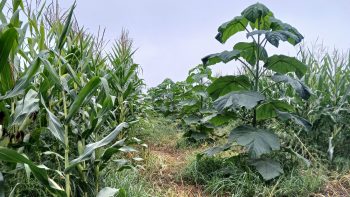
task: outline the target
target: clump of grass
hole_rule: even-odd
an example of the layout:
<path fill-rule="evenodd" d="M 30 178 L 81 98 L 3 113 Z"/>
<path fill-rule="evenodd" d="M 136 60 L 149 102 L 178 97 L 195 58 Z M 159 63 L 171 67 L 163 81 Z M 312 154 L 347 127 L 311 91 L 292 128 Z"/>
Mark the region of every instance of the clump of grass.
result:
<path fill-rule="evenodd" d="M 285 174 L 276 179 L 266 182 L 259 176 L 257 172 L 250 170 L 248 161 L 244 155 L 232 157 L 231 158 L 209 157 L 204 157 L 200 159 L 193 159 L 191 163 L 183 170 L 182 175 L 183 179 L 189 183 L 202 185 L 206 190 L 207 193 L 212 196 L 219 195 L 246 196 L 305 196 L 320 191 L 326 179 L 325 172 L 320 168 L 305 168 L 300 162 L 290 161 L 287 160 L 283 162 Z"/>
<path fill-rule="evenodd" d="M 6 195 L 6 196 L 10 196 L 11 191 L 13 196 L 29 197 L 36 196 L 47 196 L 48 192 L 36 179 L 32 178 L 27 178 L 24 172 L 20 172 L 15 176 L 11 175 L 5 176 L 5 191 L 8 191 Z M 22 180 L 19 184 L 18 180 Z"/>
<path fill-rule="evenodd" d="M 110 171 L 110 173 L 106 174 L 105 181 L 106 185 L 110 187 L 119 188 L 123 188 L 126 192 L 128 196 L 129 197 L 145 197 L 152 196 L 155 192 L 150 184 L 142 175 L 139 171 L 131 169 L 127 169 L 129 170 L 119 171 Z"/>
<path fill-rule="evenodd" d="M 156 115 L 150 116 L 144 119 L 142 119 L 130 129 L 130 134 L 131 136 L 139 138 L 143 140 L 147 143 L 151 142 L 154 145 L 171 144 L 175 145 L 177 140 L 182 137 L 181 136 L 182 130 L 179 126 L 179 123 L 175 120 L 169 120 L 171 119 L 166 118 L 159 114 L 160 115 Z"/>
<path fill-rule="evenodd" d="M 349 173 L 350 169 L 350 159 L 348 157 L 344 157 L 338 156 L 334 158 L 330 165 L 330 169 L 332 169 L 339 173 L 344 174 Z"/>

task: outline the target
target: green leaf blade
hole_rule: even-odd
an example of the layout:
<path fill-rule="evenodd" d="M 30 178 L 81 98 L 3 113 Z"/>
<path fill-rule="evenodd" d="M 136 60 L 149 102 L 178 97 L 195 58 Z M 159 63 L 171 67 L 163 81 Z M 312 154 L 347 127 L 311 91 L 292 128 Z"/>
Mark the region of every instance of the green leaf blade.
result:
<path fill-rule="evenodd" d="M 284 173 L 280 163 L 271 159 L 258 159 L 253 162 L 252 165 L 255 166 L 258 171 L 262 176 L 265 181 L 267 181 L 275 178 L 279 176 Z"/>
<path fill-rule="evenodd" d="M 264 67 L 273 71 L 280 74 L 286 74 L 292 72 L 293 72 L 300 78 L 305 75 L 306 72 L 308 68 L 308 66 L 303 63 L 295 58 L 283 55 L 274 55 L 270 57 L 269 57 L 267 61 L 264 66 Z"/>
<path fill-rule="evenodd" d="M 86 146 L 83 152 L 79 157 L 75 159 L 70 162 L 70 166 L 64 171 L 68 171 L 72 168 L 79 163 L 84 161 L 88 159 L 94 151 L 98 148 L 105 146 L 113 141 L 118 135 L 122 130 L 128 126 L 128 124 L 124 122 L 124 123 L 119 124 L 111 133 L 99 141 L 86 145 Z"/>
<path fill-rule="evenodd" d="M 255 107 L 259 102 L 265 100 L 265 97 L 261 94 L 257 92 L 251 91 L 241 91 L 239 92 L 232 92 L 220 97 L 216 100 L 214 102 L 214 106 L 219 112 L 223 112 L 225 109 L 234 110 L 238 108 L 244 107 L 247 109 L 251 109 Z"/>
<path fill-rule="evenodd" d="M 282 83 L 280 82 L 286 83 L 292 86 L 292 87 L 298 94 L 302 99 L 307 100 L 309 99 L 312 94 L 311 90 L 303 83 L 299 80 L 293 78 L 287 75 L 284 75 L 276 74 L 272 76 L 271 79 L 277 83 Z"/>
<path fill-rule="evenodd" d="M 68 114 L 66 120 L 67 122 L 72 119 L 73 116 L 78 112 L 80 107 L 93 96 L 93 94 L 97 89 L 100 86 L 101 80 L 99 77 L 94 77 L 82 88 L 77 97 L 72 104 L 69 109 Z"/>
<path fill-rule="evenodd" d="M 235 140 L 239 145 L 246 147 L 253 158 L 258 158 L 262 155 L 268 153 L 269 153 L 275 150 L 280 150 L 280 144 L 279 139 L 277 135 L 268 130 L 256 128 L 252 127 L 253 126 L 243 125 L 245 126 L 240 126 L 231 131 L 228 142 L 232 144 Z"/>
<path fill-rule="evenodd" d="M 218 33 L 215 38 L 221 43 L 225 43 L 229 38 L 238 32 L 243 31 L 245 30 L 248 24 L 248 20 L 245 18 L 241 16 L 239 16 L 221 25 L 218 29 Z"/>
<path fill-rule="evenodd" d="M 223 96 L 230 92 L 235 91 L 239 91 L 248 90 L 251 88 L 251 84 L 249 79 L 247 76 L 243 75 L 235 76 L 231 75 L 227 75 L 227 76 L 220 77 L 215 80 L 207 89 L 208 92 L 212 99 L 216 99 L 221 96 Z"/>
<path fill-rule="evenodd" d="M 206 66 L 210 66 L 221 62 L 226 63 L 230 61 L 238 58 L 240 53 L 239 52 L 239 51 L 234 49 L 231 51 L 224 51 L 220 53 L 217 53 L 206 56 L 203 58 L 202 59 L 203 65 Z"/>

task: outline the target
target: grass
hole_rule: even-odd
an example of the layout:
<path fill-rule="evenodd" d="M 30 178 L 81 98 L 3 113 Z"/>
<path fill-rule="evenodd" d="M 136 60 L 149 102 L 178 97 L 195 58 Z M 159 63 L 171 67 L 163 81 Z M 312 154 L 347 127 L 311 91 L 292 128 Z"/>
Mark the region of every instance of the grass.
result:
<path fill-rule="evenodd" d="M 183 193 L 182 197 L 188 194 L 184 194 L 188 187 L 180 184 L 181 180 L 176 175 L 178 169 L 185 165 L 187 160 L 186 157 L 196 150 L 192 147 L 189 151 L 182 151 L 177 148 L 178 142 L 181 141 L 183 132 L 179 126 L 178 122 L 159 116 L 151 117 L 140 120 L 137 124 L 135 124 L 131 127 L 129 135 L 131 137 L 136 137 L 143 140 L 148 146 L 141 154 L 144 160 L 142 167 L 137 171 L 130 170 L 119 172 L 111 168 L 108 174 L 106 174 L 106 185 L 112 185 L 113 187 L 125 189 L 129 196 L 162 196 L 166 197 L 173 196 L 178 196 L 179 193 Z"/>
<path fill-rule="evenodd" d="M 152 187 L 152 186 L 145 178 L 141 176 L 140 171 L 137 171 L 132 169 L 128 169 L 120 172 L 116 171 L 112 171 L 106 175 L 106 185 L 117 188 L 123 188 L 126 192 L 128 196 L 129 197 L 144 197 L 151 196 L 156 192 L 155 191 Z"/>
<path fill-rule="evenodd" d="M 193 158 L 192 162 L 186 167 L 182 173 L 183 178 L 190 183 L 202 185 L 210 196 L 224 196 L 228 195 L 237 196 L 307 196 L 311 193 L 318 193 L 327 179 L 325 172 L 320 168 L 306 168 L 300 163 L 289 166 L 290 162 L 285 163 L 285 174 L 277 179 L 266 183 L 257 173 L 249 169 L 247 159 L 241 156 L 236 157 L 229 158 L 211 157 L 204 157 L 200 159 Z"/>
<path fill-rule="evenodd" d="M 348 160 L 335 158 L 334 166 L 323 166 L 318 163 L 309 168 L 300 160 L 286 153 L 276 153 L 273 157 L 281 162 L 285 173 L 278 178 L 268 182 L 263 181 L 259 175 L 254 169 L 250 167 L 245 155 L 234 156 L 234 151 L 225 152 L 214 157 L 207 157 L 197 158 L 197 154 L 208 148 L 217 144 L 222 144 L 225 140 L 218 141 L 213 144 L 191 144 L 182 137 L 183 131 L 179 126 L 178 122 L 159 116 L 153 116 L 139 122 L 131 127 L 130 137 L 136 137 L 143 140 L 150 147 L 141 153 L 142 156 L 145 160 L 142 166 L 138 171 L 130 170 L 119 172 L 111 170 L 106 176 L 106 185 L 125 189 L 129 196 L 154 196 L 165 197 L 180 196 L 184 197 L 189 196 L 271 196 L 327 196 L 327 194 L 346 194 L 349 188 L 350 178 L 346 175 Z M 222 128 L 223 133 L 227 132 L 232 125 L 226 128 Z M 338 165 L 338 169 L 333 167 Z"/>
<path fill-rule="evenodd" d="M 130 131 L 129 135 L 135 137 L 142 139 L 146 143 L 150 143 L 155 146 L 159 146 L 165 144 L 170 146 L 175 145 L 180 138 L 181 138 L 182 132 L 180 125 L 178 120 L 172 120 L 164 117 L 160 115 L 154 115 L 156 116 L 151 116 L 140 120 L 137 124 L 133 125 Z"/>

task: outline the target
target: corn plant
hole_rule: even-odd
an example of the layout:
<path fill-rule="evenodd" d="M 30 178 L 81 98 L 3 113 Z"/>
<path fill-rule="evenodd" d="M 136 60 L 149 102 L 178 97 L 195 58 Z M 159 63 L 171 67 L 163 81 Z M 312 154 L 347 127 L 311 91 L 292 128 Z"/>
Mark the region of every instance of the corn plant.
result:
<path fill-rule="evenodd" d="M 114 155 L 122 157 L 124 153 L 136 152 L 129 144 L 139 143 L 139 139 L 131 139 L 123 138 L 116 140 L 127 126 L 127 122 L 120 122 L 114 116 L 115 99 L 119 90 L 113 92 L 110 87 L 113 81 L 109 81 L 112 77 L 109 72 L 111 67 L 107 63 L 101 52 L 96 39 L 82 29 L 72 29 L 75 4 L 58 20 L 43 21 L 50 19 L 41 12 L 45 7 L 45 2 L 38 12 L 34 12 L 29 5 L 27 9 L 21 1 L 13 1 L 12 8 L 14 12 L 8 24 L 2 16 L 2 27 L 0 36 L 1 46 L 1 73 L 7 75 L 1 75 L 0 118 L 0 161 L 6 163 L 16 163 L 18 167 L 10 165 L 3 165 L 0 169 L 4 175 L 0 182 L 0 194 L 4 192 L 3 184 L 12 173 L 24 169 L 29 178 L 32 174 L 49 194 L 60 196 L 100 196 L 106 194 L 124 194 L 122 190 L 108 187 L 102 188 L 103 184 L 101 177 L 105 168 Z M 28 17 L 25 25 L 19 20 L 18 12 L 22 12 Z M 117 167 L 121 169 L 125 168 L 125 160 Z M 135 83 L 139 83 L 140 79 L 134 77 Z M 137 95 L 140 90 L 132 90 Z M 0 6 L 4 7 L 4 0 Z M 25 33 L 28 28 L 29 32 Z"/>
<path fill-rule="evenodd" d="M 118 41 L 114 44 L 112 52 L 108 56 L 109 61 L 112 68 L 108 73 L 110 77 L 108 81 L 112 89 L 116 96 L 116 103 L 117 109 L 115 113 L 117 114 L 117 118 L 118 122 L 131 121 L 135 119 L 135 112 L 137 111 L 139 102 L 142 94 L 142 88 L 144 85 L 143 80 L 139 78 L 140 69 L 141 69 L 139 65 L 133 62 L 132 57 L 136 51 L 133 51 L 132 47 L 133 41 L 129 37 L 127 31 L 123 31 Z"/>
<path fill-rule="evenodd" d="M 283 170 L 279 162 L 272 159 L 268 154 L 281 149 L 281 145 L 278 135 L 264 124 L 267 120 L 278 118 L 286 121 L 291 120 L 309 130 L 311 126 L 309 122 L 293 113 L 296 109 L 283 97 L 269 97 L 266 91 L 277 88 L 282 84 L 289 84 L 302 99 L 307 100 L 311 95 L 309 88 L 300 80 L 305 74 L 308 68 L 305 64 L 293 57 L 289 57 L 284 55 L 276 55 L 268 56 L 266 48 L 267 42 L 273 46 L 278 47 L 281 41 L 286 41 L 291 44 L 295 45 L 301 42 L 303 37 L 296 28 L 275 18 L 273 13 L 263 4 L 258 3 L 248 7 L 238 16 L 220 26 L 216 38 L 220 43 L 224 43 L 232 36 L 239 32 L 245 31 L 247 38 L 251 42 L 240 42 L 234 45 L 232 50 L 206 56 L 202 59 L 204 66 L 210 66 L 220 62 L 227 63 L 233 60 L 240 62 L 247 74 L 237 75 L 228 75 L 217 78 L 208 88 L 210 95 L 214 100 L 214 107 L 223 115 L 228 112 L 241 114 L 243 124 L 235 128 L 230 132 L 227 144 L 210 149 L 205 153 L 212 155 L 221 151 L 228 150 L 235 143 L 244 147 L 249 154 L 250 164 L 255 167 L 265 180 L 270 180 L 282 174 Z M 269 80 L 272 85 L 263 87 L 261 83 L 265 80 Z"/>
<path fill-rule="evenodd" d="M 310 66 L 310 70 L 305 76 L 304 81 L 315 91 L 315 96 L 311 101 L 309 105 L 302 105 L 297 99 L 296 103 L 300 105 L 300 111 L 307 111 L 308 114 L 314 122 L 314 129 L 315 142 L 321 146 L 319 147 L 323 150 L 327 149 L 329 160 L 332 161 L 336 152 L 341 153 L 347 149 L 344 145 L 348 143 L 350 126 L 347 119 L 350 117 L 349 105 L 350 93 L 350 74 L 349 53 L 343 54 L 336 50 L 333 53 L 325 52 L 321 48 L 316 51 L 311 51 L 303 49 L 302 48 L 300 57 L 302 61 L 306 63 Z M 337 151 L 334 149 L 338 146 Z"/>

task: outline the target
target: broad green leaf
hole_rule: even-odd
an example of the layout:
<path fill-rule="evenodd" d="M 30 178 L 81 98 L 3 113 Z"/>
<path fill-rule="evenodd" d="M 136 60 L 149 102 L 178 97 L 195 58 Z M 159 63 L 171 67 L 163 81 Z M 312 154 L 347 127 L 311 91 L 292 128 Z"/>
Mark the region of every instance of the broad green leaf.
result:
<path fill-rule="evenodd" d="M 221 62 L 226 63 L 234 59 L 236 59 L 238 58 L 240 54 L 238 50 L 233 49 L 232 51 L 226 51 L 219 53 L 209 55 L 203 58 L 202 61 L 204 66 L 210 66 Z"/>
<path fill-rule="evenodd" d="M 80 107 L 86 102 L 90 100 L 94 93 L 100 85 L 101 81 L 102 80 L 98 77 L 94 77 L 82 88 L 78 95 L 75 99 L 71 106 L 70 106 L 66 120 L 67 122 L 78 112 Z"/>
<path fill-rule="evenodd" d="M 41 64 L 40 58 L 36 58 L 36 59 L 32 64 L 25 72 L 25 73 L 18 81 L 13 89 L 5 94 L 4 96 L 0 96 L 0 101 L 6 99 L 10 98 L 23 94 L 25 90 L 30 84 L 33 79 L 33 77 L 37 74 Z"/>
<path fill-rule="evenodd" d="M 304 37 L 299 33 L 297 29 L 286 23 L 284 23 L 281 21 L 273 17 L 271 17 L 269 18 L 270 22 L 270 27 L 273 31 L 277 31 L 280 30 L 287 31 L 291 33 L 297 37 L 297 39 L 291 39 L 289 37 L 287 41 L 293 45 L 295 45 L 301 42 L 302 41 Z"/>
<path fill-rule="evenodd" d="M 201 121 L 202 123 L 206 123 L 207 122 L 217 127 L 220 126 L 222 126 L 229 123 L 229 122 L 237 117 L 236 113 L 230 112 L 232 113 L 225 112 L 227 113 L 215 113 L 209 116 L 204 117 Z"/>
<path fill-rule="evenodd" d="M 282 41 L 287 41 L 292 44 L 295 45 L 301 42 L 302 40 L 303 39 L 294 34 L 288 31 L 284 30 L 266 31 L 268 30 L 257 30 L 247 33 L 247 37 L 251 36 L 264 34 L 267 41 L 274 46 L 277 47 L 279 46 L 279 42 Z"/>
<path fill-rule="evenodd" d="M 272 151 L 281 149 L 280 148 L 280 144 L 279 139 L 277 135 L 268 130 L 257 128 L 255 128 L 251 126 L 245 125 L 247 126 L 240 126 L 232 130 L 229 136 L 228 141 L 228 142 L 232 144 L 235 140 L 239 145 L 246 147 L 253 158 L 258 158 L 263 154 L 269 153 Z"/>
<path fill-rule="evenodd" d="M 256 110 L 256 119 L 259 120 L 264 120 L 277 117 L 277 115 L 276 110 L 283 111 L 291 112 L 294 111 L 294 107 L 287 103 L 287 102 L 279 100 L 273 100 L 264 103 L 258 106 Z"/>
<path fill-rule="evenodd" d="M 5 183 L 4 178 L 1 172 L 0 173 L 0 197 L 5 197 Z"/>
<path fill-rule="evenodd" d="M 243 11 L 242 11 L 241 15 L 247 19 L 251 22 L 254 23 L 259 19 L 259 20 L 271 14 L 271 11 L 264 5 L 260 3 L 256 3 L 248 7 Z"/>
<path fill-rule="evenodd" d="M 74 3 L 70 9 L 69 13 L 66 19 L 64 28 L 61 35 L 60 36 L 57 47 L 60 51 L 62 49 L 66 40 L 66 38 L 69 33 L 71 27 L 72 21 L 73 12 L 75 8 L 76 4 Z"/>
<path fill-rule="evenodd" d="M 286 112 L 278 111 L 278 110 L 276 111 L 279 118 L 285 121 L 287 120 L 291 120 L 297 124 L 303 127 L 306 131 L 310 131 L 312 127 L 312 124 L 310 122 L 303 118 L 293 114 Z"/>
<path fill-rule="evenodd" d="M 208 156 L 213 156 L 219 153 L 227 150 L 230 149 L 231 145 L 232 144 L 227 143 L 229 144 L 224 144 L 226 145 L 212 147 L 203 152 L 203 154 L 206 154 Z"/>
<path fill-rule="evenodd" d="M 248 20 L 245 18 L 241 16 L 239 16 L 221 25 L 218 29 L 218 33 L 215 38 L 221 43 L 225 43 L 230 37 L 238 32 L 243 31 L 245 30 L 248 24 Z"/>
<path fill-rule="evenodd" d="M 232 92 L 220 97 L 216 100 L 214 102 L 214 107 L 220 112 L 224 111 L 226 109 L 234 110 L 241 107 L 246 107 L 244 108 L 250 109 L 254 108 L 259 102 L 265 100 L 265 97 L 261 94 L 257 92 L 251 91 L 242 91 L 240 92 Z"/>
<path fill-rule="evenodd" d="M 296 58 L 283 55 L 274 55 L 270 57 L 269 57 L 267 61 L 264 66 L 265 67 L 271 70 L 280 74 L 285 74 L 290 72 L 294 72 L 300 79 L 305 74 L 308 68 L 308 66 L 296 59 Z"/>
<path fill-rule="evenodd" d="M 8 28 L 0 37 L 0 74 L 1 90 L 0 88 L 1 93 L 5 93 L 5 92 L 13 87 L 14 81 L 14 73 L 13 69 L 11 65 L 8 61 L 9 61 L 9 56 L 12 49 L 18 39 L 18 34 L 15 28 Z"/>
<path fill-rule="evenodd" d="M 204 132 L 195 131 L 191 131 L 187 133 L 183 136 L 185 137 L 188 137 L 195 140 L 196 141 L 204 140 L 209 138 L 209 137 L 208 133 Z"/>
<path fill-rule="evenodd" d="M 207 89 L 208 92 L 212 99 L 216 99 L 221 96 L 223 96 L 230 92 L 235 91 L 239 91 L 248 90 L 251 88 L 251 84 L 249 79 L 246 75 L 242 75 L 236 76 L 228 75 L 226 76 L 220 77 L 215 80 Z"/>
<path fill-rule="evenodd" d="M 30 89 L 23 99 L 17 102 L 15 111 L 13 115 L 11 117 L 11 125 L 22 125 L 25 119 L 33 113 L 39 110 L 39 100 L 37 97 L 38 93 L 31 89 Z"/>
<path fill-rule="evenodd" d="M 186 124 L 187 125 L 195 124 L 199 124 L 201 119 L 200 117 L 193 115 L 189 115 L 191 116 L 184 117 L 183 120 Z"/>
<path fill-rule="evenodd" d="M 284 30 L 276 30 L 278 31 L 267 32 L 266 34 L 266 38 L 270 44 L 271 43 L 273 46 L 278 47 L 279 45 L 279 41 L 287 41 L 295 45 L 301 42 L 301 39 L 296 35 L 288 31 Z"/>
<path fill-rule="evenodd" d="M 41 102 L 46 110 L 46 111 L 48 115 L 48 129 L 54 137 L 58 139 L 58 140 L 64 144 L 65 144 L 64 139 L 64 130 L 63 126 L 58 118 L 46 107 L 45 102 L 43 98 L 41 98 Z"/>
<path fill-rule="evenodd" d="M 101 189 L 97 195 L 97 197 L 111 197 L 115 196 L 118 192 L 119 190 L 115 188 L 108 187 L 104 187 L 106 188 Z"/>
<path fill-rule="evenodd" d="M 65 171 L 71 170 L 70 169 L 79 163 L 84 161 L 90 158 L 91 154 L 98 148 L 105 146 L 112 142 L 118 135 L 122 130 L 128 126 L 127 123 L 121 123 L 108 135 L 99 141 L 97 142 L 86 145 L 86 146 L 83 152 L 79 157 L 75 159 L 70 162 L 70 165 Z"/>
<path fill-rule="evenodd" d="M 261 60 L 265 62 L 267 60 L 268 56 L 266 49 L 261 46 L 259 46 L 254 42 L 249 43 L 243 42 L 239 42 L 233 48 L 239 51 L 240 51 L 240 56 L 244 58 L 250 65 L 255 65 L 257 61 L 257 57 L 256 55 L 259 49 L 260 56 L 259 54 L 259 60 Z"/>
<path fill-rule="evenodd" d="M 267 181 L 275 178 L 279 176 L 284 173 L 282 168 L 279 162 L 275 161 L 271 159 L 258 159 L 253 162 L 252 165 L 255 166 L 258 171 L 262 176 L 265 181 Z"/>
<path fill-rule="evenodd" d="M 276 74 L 272 76 L 271 79 L 276 82 L 279 83 L 281 82 L 286 83 L 292 86 L 292 87 L 298 94 L 301 98 L 307 100 L 311 95 L 312 94 L 311 91 L 304 83 L 297 79 L 295 79 L 287 75 L 284 75 Z"/>

